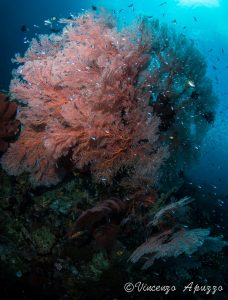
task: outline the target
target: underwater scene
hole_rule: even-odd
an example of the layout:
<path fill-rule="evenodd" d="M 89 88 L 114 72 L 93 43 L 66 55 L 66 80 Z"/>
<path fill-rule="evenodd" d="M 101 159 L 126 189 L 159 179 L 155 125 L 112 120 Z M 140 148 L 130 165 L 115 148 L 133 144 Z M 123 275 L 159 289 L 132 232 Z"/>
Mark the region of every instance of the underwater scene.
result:
<path fill-rule="evenodd" d="M 0 59 L 0 300 L 47 300 L 67 300 L 192 299 L 228 299 L 227 289 L 228 235 L 227 229 L 228 189 L 228 0 L 66 0 L 14 1 L 0 0 L 0 32 L 1 36 Z"/>

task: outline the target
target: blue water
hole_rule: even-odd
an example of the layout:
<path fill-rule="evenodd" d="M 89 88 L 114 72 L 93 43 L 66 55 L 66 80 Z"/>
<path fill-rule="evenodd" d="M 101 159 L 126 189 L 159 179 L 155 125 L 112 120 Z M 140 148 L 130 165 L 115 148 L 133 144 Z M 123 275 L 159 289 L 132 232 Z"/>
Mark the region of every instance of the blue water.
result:
<path fill-rule="evenodd" d="M 189 172 L 192 181 L 200 185 L 209 187 L 214 193 L 221 194 L 219 193 L 228 194 L 228 91 L 228 0 L 222 0 L 142 0 L 138 1 L 118 0 L 102 0 L 98 1 L 84 0 L 67 0 L 63 1 L 59 0 L 38 0 L 40 1 L 18 0 L 11 1 L 5 0 L 0 0 L 0 9 L 1 13 L 0 24 L 0 34 L 1 38 L 0 55 L 0 89 L 7 89 L 11 78 L 11 73 L 13 66 L 10 60 L 16 52 L 24 52 L 28 46 L 28 41 L 37 34 L 44 33 L 50 33 L 50 28 L 44 24 L 45 20 L 52 18 L 68 17 L 70 13 L 76 14 L 80 13 L 94 5 L 98 7 L 102 6 L 116 12 L 120 21 L 123 25 L 129 23 L 139 15 L 149 15 L 159 19 L 175 27 L 177 31 L 183 32 L 190 38 L 194 39 L 197 46 L 205 56 L 208 64 L 208 75 L 213 81 L 215 91 L 218 97 L 219 105 L 218 105 L 216 122 L 206 137 L 201 147 L 201 158 Z M 23 32 L 20 30 L 22 25 L 26 25 L 27 31 Z M 57 23 L 54 27 L 58 28 Z"/>

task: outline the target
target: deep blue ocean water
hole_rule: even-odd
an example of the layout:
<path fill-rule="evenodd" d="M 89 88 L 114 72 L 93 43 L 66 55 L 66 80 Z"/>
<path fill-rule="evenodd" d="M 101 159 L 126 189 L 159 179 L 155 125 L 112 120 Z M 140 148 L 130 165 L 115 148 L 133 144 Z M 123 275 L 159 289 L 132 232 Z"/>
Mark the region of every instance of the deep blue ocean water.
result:
<path fill-rule="evenodd" d="M 189 172 L 192 181 L 201 186 L 206 186 L 215 193 L 220 194 L 228 194 L 228 75 L 228 0 L 142 0 L 138 1 L 118 0 L 103 0 L 99 1 L 81 0 L 67 0 L 63 1 L 57 0 L 41 0 L 37 1 L 21 0 L 7 1 L 9 0 L 0 0 L 0 10 L 1 14 L 0 23 L 0 34 L 1 38 L 0 55 L 0 89 L 8 89 L 13 66 L 10 60 L 16 52 L 23 53 L 28 46 L 28 41 L 37 34 L 46 33 L 50 33 L 50 26 L 45 25 L 45 19 L 67 17 L 72 13 L 76 15 L 91 7 L 93 5 L 98 7 L 102 6 L 108 9 L 118 11 L 118 17 L 123 24 L 129 23 L 139 15 L 149 15 L 159 19 L 171 26 L 175 26 L 177 31 L 182 32 L 194 41 L 205 57 L 208 65 L 208 75 L 213 81 L 214 89 L 218 98 L 218 104 L 216 121 L 213 127 L 208 133 L 201 147 L 201 158 L 193 167 Z M 58 23 L 53 22 L 56 29 L 58 29 Z M 26 30 L 21 31 L 23 25 Z"/>

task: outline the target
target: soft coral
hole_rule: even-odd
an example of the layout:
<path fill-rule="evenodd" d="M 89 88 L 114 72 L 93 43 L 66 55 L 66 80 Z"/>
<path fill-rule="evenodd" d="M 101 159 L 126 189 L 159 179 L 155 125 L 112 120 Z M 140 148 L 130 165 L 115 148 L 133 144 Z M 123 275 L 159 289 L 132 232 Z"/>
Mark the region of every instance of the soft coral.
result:
<path fill-rule="evenodd" d="M 17 132 L 18 134 L 20 122 L 18 122 L 20 121 L 15 119 L 17 109 L 17 105 L 18 106 L 16 102 L 10 102 L 9 99 L 4 93 L 0 92 L 0 152 L 5 152 L 8 148 L 10 139 L 11 141 L 15 136 Z"/>
<path fill-rule="evenodd" d="M 17 61 L 23 65 L 17 69 L 15 78 L 11 82 L 10 92 L 18 99 L 27 102 L 27 106 L 20 109 L 19 118 L 23 124 L 24 129 L 17 142 L 12 145 L 2 161 L 3 167 L 11 174 L 17 175 L 25 171 L 30 173 L 32 182 L 37 185 L 42 184 L 48 185 L 57 183 L 65 172 L 62 158 L 71 162 L 72 168 L 80 171 L 88 169 L 97 182 L 112 182 L 113 178 L 121 171 L 132 174 L 132 178 L 142 178 L 146 177 L 149 184 L 153 184 L 158 176 L 158 170 L 167 155 L 166 149 L 159 144 L 158 137 L 159 118 L 153 114 L 152 108 L 148 105 L 150 96 L 149 92 L 144 90 L 140 78 L 150 59 L 147 42 L 141 39 L 118 32 L 103 16 L 96 17 L 91 14 L 85 14 L 74 20 L 65 20 L 68 24 L 61 35 L 41 36 L 39 41 L 33 40 L 24 58 L 17 57 Z"/>

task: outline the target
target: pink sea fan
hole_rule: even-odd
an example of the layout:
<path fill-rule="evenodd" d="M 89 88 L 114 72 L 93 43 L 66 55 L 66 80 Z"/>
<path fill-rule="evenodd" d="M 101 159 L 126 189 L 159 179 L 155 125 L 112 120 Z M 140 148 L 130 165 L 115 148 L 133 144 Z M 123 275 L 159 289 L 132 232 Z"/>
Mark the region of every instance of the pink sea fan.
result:
<path fill-rule="evenodd" d="M 89 171 L 97 182 L 110 182 L 117 173 L 123 170 L 133 178 L 147 178 L 152 185 L 158 177 L 158 171 L 167 154 L 166 148 L 161 146 L 158 137 L 159 118 L 154 115 L 152 109 L 148 104 L 150 97 L 149 91 L 144 88 L 141 77 L 150 60 L 148 53 L 149 45 L 146 36 L 135 35 L 124 32 L 117 32 L 113 22 L 102 16 L 98 17 L 88 12 L 74 20 L 66 20 L 67 25 L 60 35 L 40 36 L 38 40 L 33 39 L 24 57 L 16 57 L 17 62 L 21 64 L 15 72 L 10 86 L 10 90 L 13 96 L 28 106 L 21 107 L 18 117 L 23 125 L 22 133 L 17 141 L 11 145 L 8 151 L 2 158 L 2 166 L 9 174 L 16 175 L 26 172 L 30 173 L 30 178 L 34 185 L 44 184 L 48 186 L 59 182 L 66 171 L 65 162 L 77 171 Z"/>

